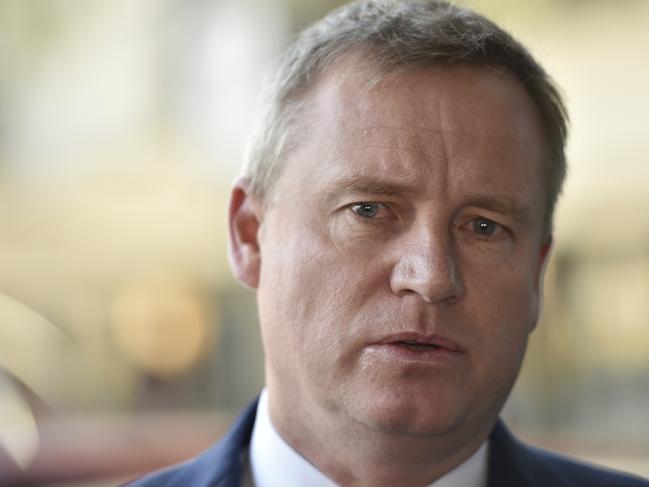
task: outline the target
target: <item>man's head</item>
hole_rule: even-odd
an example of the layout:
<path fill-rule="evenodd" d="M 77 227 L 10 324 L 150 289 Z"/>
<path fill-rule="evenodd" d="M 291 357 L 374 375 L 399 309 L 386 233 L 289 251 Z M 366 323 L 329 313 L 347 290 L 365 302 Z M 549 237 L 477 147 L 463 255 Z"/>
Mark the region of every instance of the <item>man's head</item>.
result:
<path fill-rule="evenodd" d="M 518 374 L 528 337 L 538 318 L 541 274 L 550 247 L 549 216 L 564 173 L 563 150 L 565 127 L 561 102 L 543 72 L 513 40 L 476 14 L 434 2 L 412 4 L 367 2 L 354 4 L 315 25 L 301 39 L 309 48 L 292 47 L 284 68 L 293 74 L 277 85 L 269 122 L 277 124 L 260 134 L 247 175 L 234 188 L 230 211 L 232 265 L 240 280 L 257 289 L 272 420 L 283 435 L 304 455 L 326 449 L 317 433 L 359 434 L 367 432 L 394 438 L 440 438 L 449 450 L 477 448 L 496 418 Z M 346 36 L 345 49 L 324 49 L 324 39 L 333 42 Z M 477 40 L 481 32 L 481 42 L 459 53 L 463 36 Z M 312 66 L 300 77 L 294 63 Z M 397 55 L 408 37 L 408 54 Z M 499 48 L 504 60 L 491 59 Z M 429 37 L 440 39 L 436 49 Z M 522 64 L 530 65 L 525 77 Z"/>
<path fill-rule="evenodd" d="M 509 71 L 523 85 L 534 102 L 542 121 L 547 152 L 543 177 L 546 193 L 546 231 L 551 234 L 554 209 L 566 175 L 565 145 L 567 133 L 567 113 L 555 85 L 542 68 L 521 44 L 491 21 L 469 9 L 437 0 L 411 1 L 383 1 L 364 0 L 354 2 L 332 13 L 300 34 L 288 48 L 266 80 L 260 98 L 261 104 L 256 125 L 249 143 L 243 175 L 251 181 L 251 191 L 263 200 L 270 195 L 288 153 L 308 136 L 309 128 L 305 114 L 308 94 L 317 80 L 331 70 L 346 56 L 354 54 L 358 62 L 368 70 L 367 85 L 371 87 L 389 73 L 403 73 L 432 66 L 467 64 Z"/>

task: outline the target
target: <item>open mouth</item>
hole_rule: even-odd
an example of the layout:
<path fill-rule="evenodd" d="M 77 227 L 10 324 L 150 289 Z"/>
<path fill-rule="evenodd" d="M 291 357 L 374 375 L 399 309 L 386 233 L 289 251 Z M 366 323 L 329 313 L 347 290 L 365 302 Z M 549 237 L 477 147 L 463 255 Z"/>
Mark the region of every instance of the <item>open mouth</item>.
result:
<path fill-rule="evenodd" d="M 403 332 L 385 336 L 382 340 L 372 343 L 365 349 L 369 356 L 390 364 L 404 364 L 408 365 L 441 367 L 457 364 L 467 351 L 458 342 L 435 333 Z"/>
<path fill-rule="evenodd" d="M 440 346 L 432 344 L 413 341 L 402 340 L 396 343 L 404 346 L 409 349 L 415 351 L 424 351 L 435 350 L 441 348 Z"/>
<path fill-rule="evenodd" d="M 431 356 L 454 355 L 464 354 L 466 350 L 456 342 L 450 339 L 435 333 L 404 332 L 385 336 L 381 341 L 376 342 L 376 345 L 392 347 L 396 350 L 400 349 L 404 351 L 407 350 L 415 352 L 420 352 L 422 356 L 427 355 Z M 425 352 L 437 352 L 433 354 Z"/>

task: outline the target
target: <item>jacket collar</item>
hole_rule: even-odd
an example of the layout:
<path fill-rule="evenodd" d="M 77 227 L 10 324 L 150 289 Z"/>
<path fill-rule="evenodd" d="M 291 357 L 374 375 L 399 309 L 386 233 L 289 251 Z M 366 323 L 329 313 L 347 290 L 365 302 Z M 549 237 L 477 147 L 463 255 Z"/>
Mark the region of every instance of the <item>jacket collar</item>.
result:
<path fill-rule="evenodd" d="M 196 476 L 192 477 L 190 485 L 198 487 L 239 487 L 241 483 L 244 457 L 247 453 L 255 420 L 257 399 L 244 410 L 224 438 L 191 462 L 192 465 L 187 465 L 189 471 L 196 472 Z"/>
<path fill-rule="evenodd" d="M 539 485 L 535 479 L 533 467 L 535 463 L 527 447 L 518 441 L 507 428 L 502 420 L 498 419 L 489 437 L 490 442 L 487 487 L 533 487 Z"/>

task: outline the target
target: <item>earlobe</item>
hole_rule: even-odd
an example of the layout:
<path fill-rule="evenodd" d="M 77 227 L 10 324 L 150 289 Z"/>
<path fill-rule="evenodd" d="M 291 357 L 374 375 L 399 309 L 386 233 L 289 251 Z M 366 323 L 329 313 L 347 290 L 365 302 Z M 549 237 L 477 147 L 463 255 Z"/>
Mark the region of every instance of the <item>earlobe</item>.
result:
<path fill-rule="evenodd" d="M 229 224 L 229 258 L 231 267 L 237 279 L 247 286 L 254 289 L 258 288 L 261 264 L 261 257 L 258 237 L 261 221 L 261 206 L 256 198 L 250 193 L 248 181 L 244 178 L 235 182 L 231 193 L 228 218 Z"/>
<path fill-rule="evenodd" d="M 553 246 L 553 239 L 550 235 L 542 245 L 540 249 L 539 254 L 541 268 L 540 277 L 542 277 L 549 258 L 550 253 Z"/>

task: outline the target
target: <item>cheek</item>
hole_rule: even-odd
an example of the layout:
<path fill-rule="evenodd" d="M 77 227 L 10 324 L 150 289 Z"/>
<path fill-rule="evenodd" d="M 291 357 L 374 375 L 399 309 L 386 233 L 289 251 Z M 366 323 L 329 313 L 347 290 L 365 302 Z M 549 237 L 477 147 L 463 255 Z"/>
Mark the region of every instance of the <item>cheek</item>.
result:
<path fill-rule="evenodd" d="M 480 281 L 480 285 L 469 290 L 468 299 L 469 318 L 467 322 L 475 324 L 472 340 L 473 380 L 478 388 L 483 391 L 478 395 L 485 399 L 493 397 L 498 398 L 507 394 L 517 377 L 527 346 L 531 322 L 534 318 L 534 287 L 528 279 L 516 278 L 521 276 L 501 275 Z"/>
<path fill-rule="evenodd" d="M 262 329 L 267 352 L 282 361 L 290 359 L 299 360 L 302 366 L 306 366 L 326 352 L 333 361 L 341 348 L 336 345 L 344 339 L 351 317 L 358 308 L 358 291 L 364 287 L 358 283 L 359 274 L 353 260 L 333 246 L 318 232 L 305 227 L 298 229 L 284 227 L 281 233 L 267 239 L 268 244 L 262 248 L 262 269 L 258 294 L 260 314 L 263 318 Z"/>
<path fill-rule="evenodd" d="M 497 353 L 518 355 L 525 345 L 532 323 L 536 318 L 538 290 L 536 272 L 530 258 L 487 268 L 473 269 L 466 281 L 467 297 L 472 316 L 472 322 L 481 324 L 480 334 L 483 342 L 490 345 Z"/>

